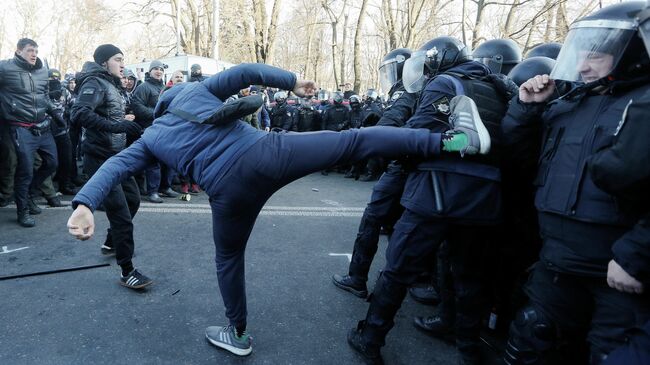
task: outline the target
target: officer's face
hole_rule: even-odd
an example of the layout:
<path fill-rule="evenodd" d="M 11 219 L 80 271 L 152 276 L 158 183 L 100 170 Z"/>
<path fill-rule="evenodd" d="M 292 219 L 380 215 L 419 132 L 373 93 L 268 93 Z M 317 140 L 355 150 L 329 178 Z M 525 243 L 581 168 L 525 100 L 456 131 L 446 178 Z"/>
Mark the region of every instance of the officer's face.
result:
<path fill-rule="evenodd" d="M 124 64 L 124 57 L 120 52 L 110 58 L 104 64 L 109 73 L 116 77 L 120 78 L 123 76 Z"/>
<path fill-rule="evenodd" d="M 580 51 L 578 59 L 578 70 L 584 82 L 590 82 L 595 81 L 608 75 L 612 71 L 613 63 L 613 55 L 598 52 L 588 51 Z"/>
<path fill-rule="evenodd" d="M 126 89 L 130 91 L 134 88 L 135 84 L 135 80 L 133 78 L 129 77 L 127 79 L 127 84 Z"/>
<path fill-rule="evenodd" d="M 18 55 L 27 61 L 29 64 L 34 65 L 36 64 L 38 52 L 38 47 L 35 47 L 31 45 L 27 45 L 22 49 L 17 50 L 16 53 Z"/>
<path fill-rule="evenodd" d="M 75 89 L 76 85 L 76 81 L 74 80 L 70 80 L 68 83 L 68 89 L 72 91 Z"/>
<path fill-rule="evenodd" d="M 158 67 L 156 67 L 150 70 L 150 76 L 155 79 L 157 80 L 161 80 L 163 76 L 163 69 Z"/>
<path fill-rule="evenodd" d="M 126 88 L 128 84 L 128 78 L 123 76 L 121 79 L 121 86 L 124 88 Z"/>

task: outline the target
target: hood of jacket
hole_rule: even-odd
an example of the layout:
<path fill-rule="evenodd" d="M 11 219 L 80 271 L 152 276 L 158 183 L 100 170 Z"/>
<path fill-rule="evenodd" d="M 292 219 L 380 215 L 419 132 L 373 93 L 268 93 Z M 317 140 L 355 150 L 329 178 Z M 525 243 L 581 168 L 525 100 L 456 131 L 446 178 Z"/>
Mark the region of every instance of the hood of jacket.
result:
<path fill-rule="evenodd" d="M 121 83 L 119 78 L 114 76 L 110 73 L 104 68 L 95 62 L 89 61 L 84 63 L 81 72 L 77 75 L 76 80 L 77 81 L 75 89 L 75 93 L 79 92 L 80 88 L 84 81 L 90 77 L 94 77 L 104 79 L 112 83 L 121 90 Z"/>

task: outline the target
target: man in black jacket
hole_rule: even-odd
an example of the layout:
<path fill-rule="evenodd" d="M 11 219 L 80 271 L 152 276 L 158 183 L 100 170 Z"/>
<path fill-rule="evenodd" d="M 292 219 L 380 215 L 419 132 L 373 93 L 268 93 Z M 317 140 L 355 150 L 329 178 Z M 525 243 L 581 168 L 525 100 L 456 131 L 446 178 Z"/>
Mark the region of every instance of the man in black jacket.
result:
<path fill-rule="evenodd" d="M 42 213 L 40 209 L 29 196 L 30 186 L 39 187 L 47 177 L 53 174 L 57 167 L 57 154 L 55 142 L 50 131 L 50 119 L 45 114 L 52 114 L 52 107 L 49 99 L 48 88 L 48 71 L 38 56 L 38 46 L 36 42 L 26 37 L 18 41 L 17 48 L 14 58 L 0 62 L 0 101 L 1 105 L 0 116 L 4 128 L 9 130 L 9 134 L 13 139 L 17 160 L 14 183 L 15 199 L 17 207 L 17 222 L 24 227 L 35 227 L 35 219 L 30 215 Z M 42 164 L 34 173 L 34 156 L 36 151 L 42 157 Z"/>
<path fill-rule="evenodd" d="M 105 161 L 125 148 L 127 135 L 136 136 L 142 132 L 142 128 L 134 121 L 135 115 L 125 115 L 123 99 L 119 89 L 124 67 L 122 51 L 113 45 L 106 44 L 98 47 L 94 53 L 94 62 L 86 62 L 78 79 L 77 99 L 72 110 L 72 120 L 86 128 L 86 137 L 83 143 L 84 161 L 84 170 L 91 177 Z M 140 202 L 139 190 L 133 177 L 129 177 L 120 184 L 113 187 L 103 202 L 110 225 L 105 242 L 102 248 L 102 254 L 116 254 L 116 259 L 122 270 L 121 285 L 134 289 L 140 289 L 152 283 L 151 279 L 134 269 L 132 261 L 134 246 L 132 219 L 137 212 Z"/>
<path fill-rule="evenodd" d="M 153 121 L 153 110 L 164 87 L 163 74 L 164 76 L 164 69 L 168 66 L 157 60 L 150 62 L 149 75 L 141 85 L 136 88 L 131 101 L 132 108 L 136 117 L 136 122 L 141 126 L 143 130 L 150 126 Z M 176 193 L 170 188 L 171 182 L 168 176 L 161 176 L 161 168 L 159 163 L 145 170 L 147 193 L 147 200 L 153 203 L 162 203 L 163 201 L 159 195 L 159 190 L 161 186 L 161 178 L 165 180 L 166 189 L 162 194 L 169 197 L 177 197 L 179 193 Z"/>

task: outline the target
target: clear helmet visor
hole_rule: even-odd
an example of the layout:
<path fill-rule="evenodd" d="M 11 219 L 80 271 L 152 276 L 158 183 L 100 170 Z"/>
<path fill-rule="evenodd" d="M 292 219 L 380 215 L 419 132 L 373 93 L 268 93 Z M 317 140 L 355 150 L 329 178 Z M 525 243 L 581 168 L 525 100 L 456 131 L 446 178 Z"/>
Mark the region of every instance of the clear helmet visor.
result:
<path fill-rule="evenodd" d="M 328 101 L 329 99 L 329 93 L 326 91 L 322 91 L 321 89 L 318 94 L 318 100 L 321 101 Z"/>
<path fill-rule="evenodd" d="M 650 56 L 650 7 L 640 14 L 639 25 L 638 29 L 645 46 L 646 51 Z"/>
<path fill-rule="evenodd" d="M 427 79 L 424 73 L 425 62 L 427 58 L 426 51 L 418 51 L 413 53 L 409 59 L 405 61 L 402 77 L 403 84 L 407 92 L 412 93 L 419 92 L 424 85 Z"/>
<path fill-rule="evenodd" d="M 379 79 L 381 88 L 384 92 L 388 92 L 392 87 L 395 83 L 399 81 L 398 76 L 398 64 L 396 60 L 382 64 L 379 69 Z"/>
<path fill-rule="evenodd" d="M 621 59 L 626 48 L 636 31 L 630 28 L 601 27 L 593 26 L 579 26 L 570 30 L 558 56 L 556 63 L 550 76 L 552 79 L 588 83 L 598 80 L 611 74 Z M 611 22 L 610 26 L 619 25 L 624 26 L 630 23 L 620 22 Z"/>
<path fill-rule="evenodd" d="M 493 72 L 491 73 L 501 74 L 502 72 L 503 62 L 503 58 L 500 54 L 492 57 L 484 57 L 474 58 L 474 60 L 479 62 L 487 66 Z"/>

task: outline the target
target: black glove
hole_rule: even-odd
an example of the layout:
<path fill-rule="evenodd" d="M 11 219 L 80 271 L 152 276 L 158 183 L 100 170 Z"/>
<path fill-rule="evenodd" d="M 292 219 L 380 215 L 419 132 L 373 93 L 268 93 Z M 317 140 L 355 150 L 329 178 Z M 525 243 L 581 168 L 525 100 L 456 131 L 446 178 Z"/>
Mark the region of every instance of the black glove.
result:
<path fill-rule="evenodd" d="M 116 133 L 126 133 L 130 136 L 138 136 L 142 133 L 142 129 L 139 124 L 133 121 L 125 120 L 119 122 L 113 123 L 111 128 L 111 132 Z"/>

